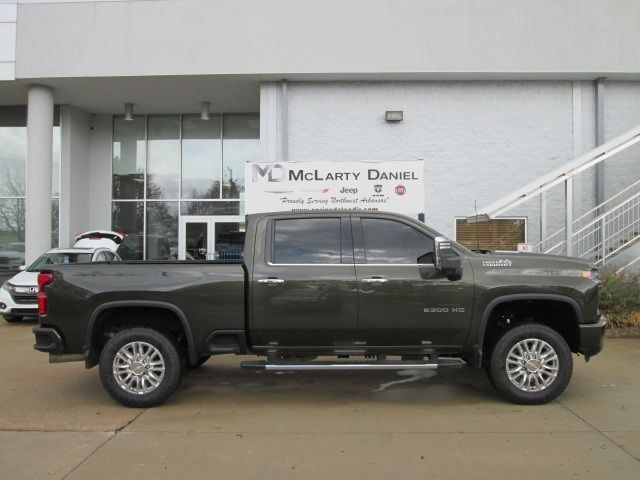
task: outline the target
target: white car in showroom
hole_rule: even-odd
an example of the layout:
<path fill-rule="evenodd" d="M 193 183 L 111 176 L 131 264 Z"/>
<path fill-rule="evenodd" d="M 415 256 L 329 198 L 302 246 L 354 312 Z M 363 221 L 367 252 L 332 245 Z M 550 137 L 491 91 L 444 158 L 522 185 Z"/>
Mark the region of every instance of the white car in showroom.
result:
<path fill-rule="evenodd" d="M 91 231 L 76 236 L 73 248 L 55 248 L 42 255 L 27 268 L 21 265 L 20 272 L 4 283 L 0 289 L 0 312 L 4 317 L 6 321 L 11 323 L 21 321 L 23 317 L 32 317 L 37 316 L 37 277 L 40 270 L 49 265 L 109 261 L 121 261 L 116 251 L 125 235 L 109 231 Z"/>

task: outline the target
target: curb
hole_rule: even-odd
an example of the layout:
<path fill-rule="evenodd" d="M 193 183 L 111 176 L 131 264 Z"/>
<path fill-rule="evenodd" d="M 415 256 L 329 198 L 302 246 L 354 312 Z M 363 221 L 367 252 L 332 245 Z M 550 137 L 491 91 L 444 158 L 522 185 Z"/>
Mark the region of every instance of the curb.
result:
<path fill-rule="evenodd" d="M 618 329 L 606 329 L 606 338 L 640 338 L 640 328 L 622 328 Z"/>

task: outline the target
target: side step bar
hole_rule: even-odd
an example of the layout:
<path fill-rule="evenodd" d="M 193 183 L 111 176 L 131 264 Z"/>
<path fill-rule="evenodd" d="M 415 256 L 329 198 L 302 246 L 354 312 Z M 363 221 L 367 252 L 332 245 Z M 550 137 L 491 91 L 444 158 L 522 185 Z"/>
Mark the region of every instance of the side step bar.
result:
<path fill-rule="evenodd" d="M 378 362 L 346 362 L 316 361 L 304 363 L 269 363 L 266 361 L 249 361 L 241 362 L 241 368 L 253 370 L 282 371 L 296 371 L 349 370 L 393 370 L 416 369 L 428 369 L 432 370 L 442 368 L 457 368 L 467 365 L 464 360 L 457 358 L 441 358 L 435 362 L 406 362 L 400 361 L 394 362 L 390 361 Z"/>

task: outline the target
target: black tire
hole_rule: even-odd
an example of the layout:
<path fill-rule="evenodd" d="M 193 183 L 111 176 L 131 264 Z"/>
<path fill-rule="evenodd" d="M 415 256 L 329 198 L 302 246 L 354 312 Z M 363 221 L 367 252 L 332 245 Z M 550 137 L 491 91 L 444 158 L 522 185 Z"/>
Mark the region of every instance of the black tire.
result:
<path fill-rule="evenodd" d="M 572 376 L 573 364 L 572 353 L 565 339 L 556 331 L 544 325 L 531 323 L 515 327 L 507 331 L 499 338 L 491 352 L 487 371 L 490 381 L 499 392 L 512 403 L 534 405 L 546 403 L 558 397 L 566 388 Z M 557 356 L 557 372 L 555 378 L 545 387 L 536 391 L 525 391 L 526 385 L 521 388 L 515 385 L 510 379 L 506 369 L 507 355 L 520 342 L 529 339 L 535 339 L 544 341 L 554 350 Z M 523 373 L 531 376 L 523 364 Z M 526 376 L 521 377 L 523 383 L 527 383 Z M 536 364 L 532 364 L 531 368 L 535 368 Z M 537 380 L 533 378 L 529 384 L 530 389 L 532 380 Z M 549 378 L 545 372 L 545 378 Z"/>
<path fill-rule="evenodd" d="M 24 317 L 20 316 L 8 315 L 4 315 L 4 319 L 9 323 L 17 323 L 22 321 Z"/>
<path fill-rule="evenodd" d="M 165 335 L 153 329 L 140 327 L 135 327 L 118 332 L 108 340 L 101 353 L 99 365 L 101 380 L 105 389 L 116 400 L 126 406 L 142 408 L 155 406 L 161 404 L 175 391 L 181 380 L 181 359 L 175 343 Z M 144 342 L 150 345 L 159 352 L 164 362 L 164 374 L 156 388 L 152 391 L 140 394 L 129 391 L 119 385 L 114 374 L 114 360 L 119 350 L 132 342 Z"/>

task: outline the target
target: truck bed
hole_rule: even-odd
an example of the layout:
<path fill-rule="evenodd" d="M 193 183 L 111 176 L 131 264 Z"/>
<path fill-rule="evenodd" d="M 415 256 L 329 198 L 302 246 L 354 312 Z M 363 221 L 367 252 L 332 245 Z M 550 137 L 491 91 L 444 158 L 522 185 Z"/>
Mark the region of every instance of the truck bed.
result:
<path fill-rule="evenodd" d="M 67 349 L 80 352 L 87 343 L 86 333 L 91 323 L 105 306 L 122 304 L 147 306 L 169 304 L 189 320 L 193 338 L 204 339 L 211 330 L 232 330 L 244 328 L 244 311 L 245 267 L 241 262 L 211 261 L 163 261 L 155 262 L 128 261 L 111 263 L 103 262 L 57 266 L 46 269 L 54 275 L 53 286 L 48 297 L 49 318 L 41 318 L 41 324 L 51 323 L 67 334 L 63 340 Z M 194 345 L 198 351 L 202 351 L 204 345 Z"/>

